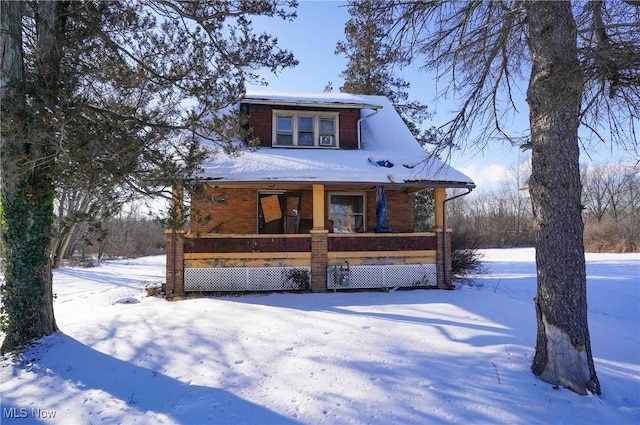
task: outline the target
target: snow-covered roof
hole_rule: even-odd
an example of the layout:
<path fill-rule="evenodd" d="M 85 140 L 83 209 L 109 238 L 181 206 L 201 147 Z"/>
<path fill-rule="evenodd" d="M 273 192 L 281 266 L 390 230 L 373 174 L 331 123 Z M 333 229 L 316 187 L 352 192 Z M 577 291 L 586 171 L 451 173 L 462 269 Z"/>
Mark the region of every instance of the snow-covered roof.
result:
<path fill-rule="evenodd" d="M 400 184 L 414 184 L 421 186 L 473 187 L 474 183 L 470 178 L 436 158 L 431 158 L 415 139 L 387 98 L 380 96 L 353 95 L 342 93 L 293 93 L 248 91 L 245 97 L 250 102 L 256 103 L 309 105 L 333 107 L 337 104 L 361 107 L 361 117 L 368 117 L 361 122 L 361 137 L 362 149 L 354 150 L 298 148 L 262 147 L 252 151 L 244 151 L 239 155 L 228 155 L 218 151 L 212 161 L 204 164 L 199 178 L 221 182 L 289 182 L 300 182 L 324 184 L 339 183 Z M 392 163 L 392 167 L 380 166 L 376 163 Z"/>
<path fill-rule="evenodd" d="M 257 104 L 269 104 L 289 106 L 329 106 L 333 108 L 359 108 L 378 109 L 383 107 L 374 101 L 373 96 L 356 95 L 347 93 L 337 93 L 329 92 L 315 93 L 293 92 L 259 91 L 247 91 L 242 102 Z"/>

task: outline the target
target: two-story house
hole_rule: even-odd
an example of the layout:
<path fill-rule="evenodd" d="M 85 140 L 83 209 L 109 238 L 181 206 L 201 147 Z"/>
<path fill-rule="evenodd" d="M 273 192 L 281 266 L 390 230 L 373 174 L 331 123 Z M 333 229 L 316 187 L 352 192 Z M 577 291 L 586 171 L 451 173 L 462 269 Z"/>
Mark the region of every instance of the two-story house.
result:
<path fill-rule="evenodd" d="M 167 232 L 167 293 L 179 297 L 189 292 L 308 290 L 316 292 L 362 288 L 417 287 L 450 287 L 450 230 L 445 229 L 444 206 L 447 188 L 473 189 L 475 185 L 471 179 L 436 158 L 431 158 L 414 138 L 390 102 L 385 97 L 332 93 L 293 93 L 248 91 L 239 104 L 261 146 L 237 155 L 217 154 L 212 162 L 204 164 L 200 178 L 205 185 L 200 194 L 192 194 L 190 228 L 181 233 Z M 435 225 L 432 232 L 414 232 L 414 194 L 424 190 L 435 190 Z"/>

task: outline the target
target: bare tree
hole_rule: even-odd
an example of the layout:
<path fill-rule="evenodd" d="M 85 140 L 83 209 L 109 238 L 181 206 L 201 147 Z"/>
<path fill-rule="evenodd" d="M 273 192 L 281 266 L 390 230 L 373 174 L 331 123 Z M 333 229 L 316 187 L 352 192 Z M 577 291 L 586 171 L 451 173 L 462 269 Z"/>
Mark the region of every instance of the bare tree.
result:
<path fill-rule="evenodd" d="M 640 221 L 639 210 L 640 201 L 638 195 L 640 188 L 640 175 L 637 169 L 633 164 L 619 162 L 585 167 L 582 172 L 583 188 L 582 197 L 585 219 L 585 243 L 590 250 L 597 251 L 634 251 L 638 249 L 640 236 L 637 225 Z"/>
<path fill-rule="evenodd" d="M 605 184 L 604 167 L 594 166 L 583 168 L 581 180 L 583 183 L 583 206 L 588 219 L 594 220 L 598 223 L 601 223 L 606 214 L 609 207 L 610 198 L 608 196 Z"/>
<path fill-rule="evenodd" d="M 601 392 L 593 361 L 587 318 L 586 286 L 579 160 L 580 144 L 578 129 L 581 125 L 604 139 L 600 130 L 606 124 L 612 143 L 626 141 L 628 149 L 637 149 L 635 121 L 640 103 L 640 65 L 639 61 L 640 31 L 639 7 L 636 2 L 611 1 L 586 3 L 521 1 L 449 2 L 436 1 L 410 2 L 390 0 L 378 8 L 379 13 L 393 17 L 393 24 L 387 27 L 387 33 L 409 60 L 418 61 L 450 82 L 444 91 L 459 94 L 462 101 L 456 116 L 448 123 L 444 149 L 467 137 L 472 129 L 479 126 L 485 130 L 474 142 L 481 147 L 497 135 L 532 151 L 531 202 L 533 207 L 538 287 L 535 303 L 538 326 L 536 349 L 532 367 L 534 374 L 554 385 L 567 387 L 580 394 Z M 513 95 L 518 84 L 529 75 L 527 93 L 531 135 L 518 139 L 509 134 L 503 126 L 504 117 L 519 107 Z"/>
<path fill-rule="evenodd" d="M 69 171 L 63 173 L 56 186 L 56 195 L 54 203 L 55 218 L 53 227 L 52 248 L 52 267 L 56 268 L 60 266 L 79 227 L 85 222 L 89 227 L 97 227 L 119 211 L 124 203 L 130 200 L 136 195 L 120 185 L 115 184 L 108 179 L 103 179 L 103 175 L 97 172 L 85 173 L 77 172 L 74 166 Z"/>
<path fill-rule="evenodd" d="M 530 163 L 516 164 L 510 167 L 507 171 L 507 179 L 502 185 L 502 191 L 507 200 L 508 208 L 513 215 L 513 222 L 510 230 L 518 236 L 529 232 L 531 225 L 531 207 L 528 196 L 528 191 L 524 196 L 523 192 L 528 184 L 528 181 L 531 174 Z"/>

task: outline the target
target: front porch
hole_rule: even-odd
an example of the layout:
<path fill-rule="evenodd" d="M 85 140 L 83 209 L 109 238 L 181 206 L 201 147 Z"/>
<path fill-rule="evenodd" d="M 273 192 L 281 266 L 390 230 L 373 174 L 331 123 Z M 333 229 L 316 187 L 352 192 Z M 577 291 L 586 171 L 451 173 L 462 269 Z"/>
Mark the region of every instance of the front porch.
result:
<path fill-rule="evenodd" d="M 366 223 L 376 218 L 364 217 L 364 231 L 349 233 L 334 233 L 331 210 L 326 201 L 331 199 L 329 194 L 346 188 L 331 187 L 328 191 L 322 184 L 310 187 L 290 187 L 287 192 L 296 196 L 281 196 L 284 225 L 279 227 L 284 233 L 264 233 L 265 219 L 270 213 L 264 206 L 264 189 L 252 188 L 215 187 L 217 192 L 209 194 L 208 199 L 222 199 L 220 193 L 225 192 L 225 202 L 207 206 L 200 204 L 196 207 L 201 212 L 206 210 L 212 214 L 214 224 L 230 210 L 246 218 L 253 210 L 255 217 L 247 220 L 249 226 L 252 220 L 257 233 L 241 233 L 242 227 L 238 223 L 234 233 L 229 220 L 219 221 L 226 224 L 215 226 L 215 233 L 205 233 L 193 230 L 213 228 L 210 224 L 192 226 L 189 232 L 167 231 L 167 296 L 181 297 L 188 293 L 202 293 L 274 291 L 307 291 L 320 292 L 357 289 L 376 289 L 402 287 L 449 288 L 450 283 L 445 270 L 450 268 L 450 255 L 444 255 L 445 243 L 450 250 L 450 232 L 444 233 L 442 225 L 442 211 L 445 189 L 435 188 L 436 208 L 434 232 L 417 232 L 377 233 L 365 230 L 374 226 Z M 308 226 L 289 226 L 287 204 L 295 198 L 296 223 L 307 222 Z M 390 206 L 390 216 L 407 213 L 407 205 Z M 411 198 L 414 192 L 404 188 L 404 196 Z M 235 204 L 236 199 L 243 199 L 243 208 Z M 247 205 L 252 197 L 254 204 Z M 353 193 L 353 186 L 347 193 Z"/>
<path fill-rule="evenodd" d="M 229 235 L 211 234 L 199 236 L 168 232 L 167 293 L 179 297 L 191 292 L 311 291 L 316 292 L 356 289 L 376 289 L 400 287 L 417 287 L 444 288 L 443 258 L 438 253 L 438 246 L 443 244 L 443 231 L 421 233 L 375 234 L 342 235 L 325 232 L 305 234 L 277 235 L 253 235 L 247 234 Z"/>

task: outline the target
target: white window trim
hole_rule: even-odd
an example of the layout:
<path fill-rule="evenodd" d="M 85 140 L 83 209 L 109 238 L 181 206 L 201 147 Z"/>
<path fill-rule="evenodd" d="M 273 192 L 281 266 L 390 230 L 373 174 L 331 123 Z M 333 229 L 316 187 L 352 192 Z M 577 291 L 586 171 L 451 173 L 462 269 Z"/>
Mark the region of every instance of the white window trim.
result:
<path fill-rule="evenodd" d="M 339 149 L 339 112 L 306 111 L 278 110 L 274 109 L 272 112 L 272 147 L 295 148 L 312 148 L 335 149 Z M 298 117 L 303 116 L 313 117 L 314 121 L 313 135 L 314 135 L 314 146 L 298 146 Z M 292 145 L 277 145 L 277 120 L 278 116 L 292 116 Z M 334 121 L 334 132 L 335 144 L 329 146 L 320 144 L 320 119 L 330 119 Z"/>
<path fill-rule="evenodd" d="M 358 196 L 362 198 L 363 206 L 362 218 L 363 232 L 367 232 L 367 196 L 366 192 L 329 192 L 327 201 L 328 209 L 328 216 L 331 217 L 331 207 L 332 203 L 330 198 L 335 195 L 338 196 Z M 357 231 L 352 233 L 358 233 Z"/>

